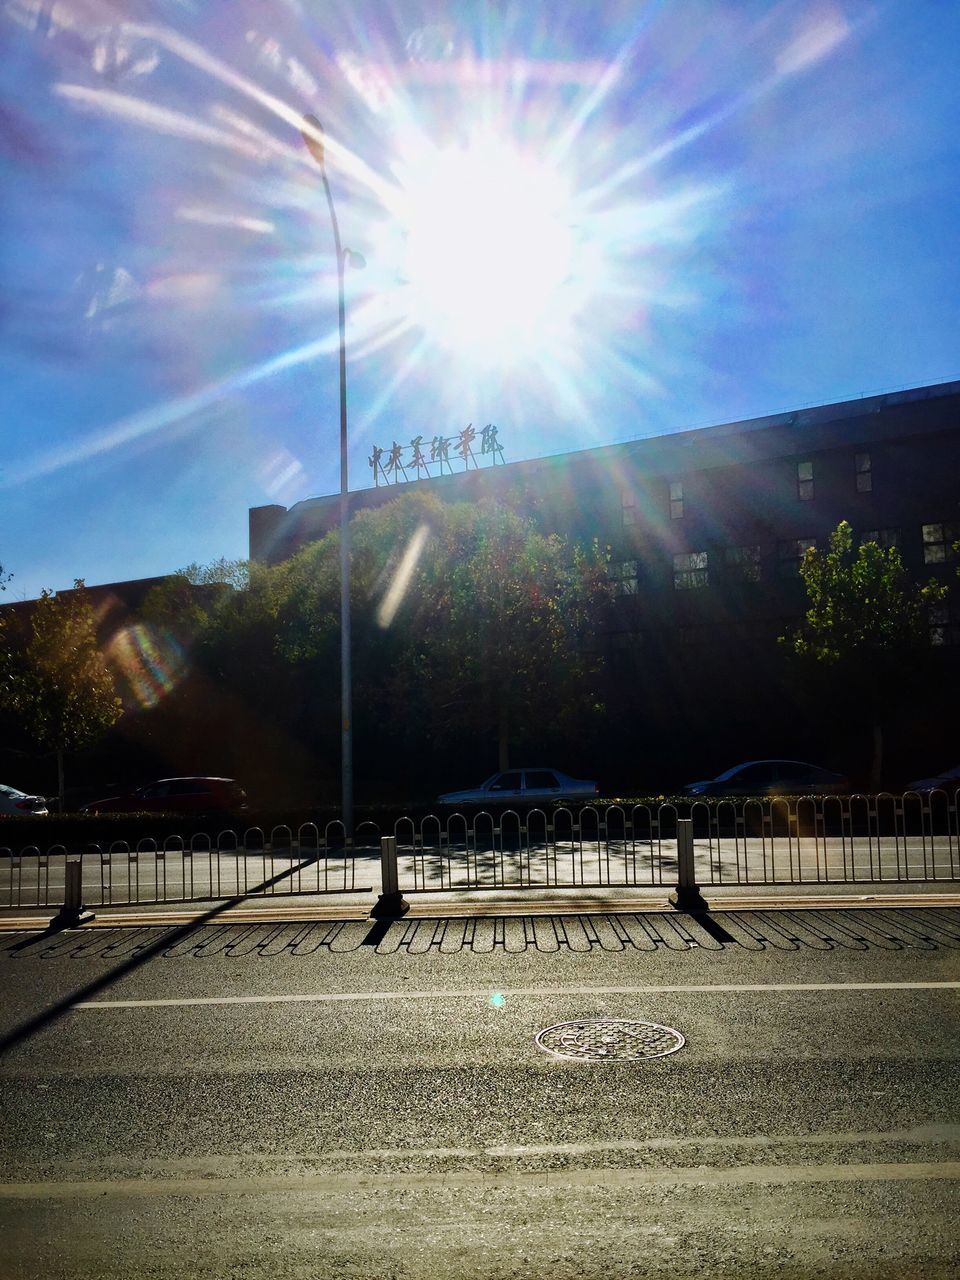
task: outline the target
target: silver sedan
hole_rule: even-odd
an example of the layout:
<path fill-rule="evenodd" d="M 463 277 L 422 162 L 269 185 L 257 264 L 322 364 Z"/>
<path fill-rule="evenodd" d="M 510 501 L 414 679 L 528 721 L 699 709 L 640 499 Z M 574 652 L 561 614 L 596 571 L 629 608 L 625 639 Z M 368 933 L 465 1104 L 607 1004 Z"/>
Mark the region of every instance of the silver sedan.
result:
<path fill-rule="evenodd" d="M 6 785 L 0 785 L 0 814 L 15 816 L 45 816 L 48 812 L 46 801 L 44 797 L 26 793 Z"/>
<path fill-rule="evenodd" d="M 578 780 L 552 768 L 539 767 L 515 769 L 495 773 L 478 787 L 446 793 L 438 797 L 438 803 L 445 805 L 537 804 L 547 801 L 573 801 L 586 802 L 595 798 L 600 791 L 596 781 Z"/>

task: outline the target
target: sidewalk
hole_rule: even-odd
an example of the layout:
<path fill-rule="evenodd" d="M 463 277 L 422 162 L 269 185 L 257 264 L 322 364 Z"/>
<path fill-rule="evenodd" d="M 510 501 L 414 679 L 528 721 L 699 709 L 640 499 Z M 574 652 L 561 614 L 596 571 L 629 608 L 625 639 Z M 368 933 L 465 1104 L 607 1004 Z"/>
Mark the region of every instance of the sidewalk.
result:
<path fill-rule="evenodd" d="M 668 899 L 671 885 L 644 890 L 620 886 L 607 889 L 590 888 L 574 892 L 569 889 L 544 888 L 413 892 L 407 893 L 405 919 L 509 917 L 543 915 L 603 915 L 674 911 Z M 222 923 L 240 920 L 248 923 L 368 919 L 377 901 L 377 892 L 252 896 L 218 909 L 223 900 L 124 904 L 88 907 L 96 916 L 82 928 L 136 927 L 186 924 L 207 916 Z M 795 885 L 701 886 L 709 911 L 888 908 L 960 907 L 960 882 L 905 882 Z M 0 932 L 48 929 L 56 908 L 0 908 Z"/>

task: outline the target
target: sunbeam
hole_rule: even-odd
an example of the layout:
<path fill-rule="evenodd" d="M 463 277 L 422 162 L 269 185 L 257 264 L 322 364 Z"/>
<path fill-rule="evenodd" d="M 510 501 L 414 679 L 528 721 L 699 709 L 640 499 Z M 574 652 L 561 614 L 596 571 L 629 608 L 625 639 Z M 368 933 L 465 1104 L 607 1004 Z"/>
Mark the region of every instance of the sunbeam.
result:
<path fill-rule="evenodd" d="M 338 340 L 335 332 L 324 339 L 310 343 L 295 351 L 287 352 L 206 386 L 188 395 L 177 397 L 106 427 L 80 441 L 36 456 L 22 463 L 0 478 L 0 490 L 8 490 L 113 452 L 136 442 L 143 441 L 187 420 L 229 396 L 267 378 L 336 350 Z"/>
<path fill-rule="evenodd" d="M 430 527 L 424 522 L 416 529 L 402 555 L 376 613 L 377 623 L 384 630 L 391 626 L 398 610 L 405 597 L 416 568 L 430 535 Z"/>
<path fill-rule="evenodd" d="M 244 139 L 180 113 L 145 101 L 139 98 L 110 90 L 89 88 L 81 85 L 62 83 L 54 86 L 52 91 L 78 107 L 91 110 L 160 132 L 190 140 L 208 143 L 249 159 L 261 159 L 261 150 Z"/>

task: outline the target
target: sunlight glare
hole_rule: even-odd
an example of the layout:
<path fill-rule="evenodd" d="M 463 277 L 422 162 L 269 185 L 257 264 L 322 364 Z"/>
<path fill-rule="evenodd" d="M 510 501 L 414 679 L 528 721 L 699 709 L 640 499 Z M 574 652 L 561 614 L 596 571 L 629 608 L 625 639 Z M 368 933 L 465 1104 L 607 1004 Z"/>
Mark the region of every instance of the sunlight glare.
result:
<path fill-rule="evenodd" d="M 558 175 L 496 138 L 487 138 L 464 149 L 426 150 L 400 175 L 403 191 L 397 213 L 407 233 L 402 273 L 409 286 L 411 319 L 443 344 L 482 363 L 533 356 L 546 340 L 545 328 L 570 272 L 573 236 L 566 214 L 570 202 Z"/>

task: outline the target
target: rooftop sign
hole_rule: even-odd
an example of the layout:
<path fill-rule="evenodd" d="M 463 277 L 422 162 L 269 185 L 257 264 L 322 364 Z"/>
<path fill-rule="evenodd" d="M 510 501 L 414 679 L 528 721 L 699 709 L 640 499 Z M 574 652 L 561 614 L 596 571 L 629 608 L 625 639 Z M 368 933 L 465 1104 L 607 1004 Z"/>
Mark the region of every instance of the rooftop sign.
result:
<path fill-rule="evenodd" d="M 395 483 L 454 472 L 454 460 L 462 462 L 464 470 L 480 465 L 474 445 L 479 441 L 479 456 L 493 465 L 504 462 L 503 448 L 498 439 L 498 428 L 492 424 L 485 425 L 478 434 L 471 423 L 466 428 L 452 436 L 435 436 L 427 443 L 422 435 L 415 437 L 406 446 L 394 441 L 389 450 L 374 446 L 368 462 L 373 471 L 375 485 Z"/>

